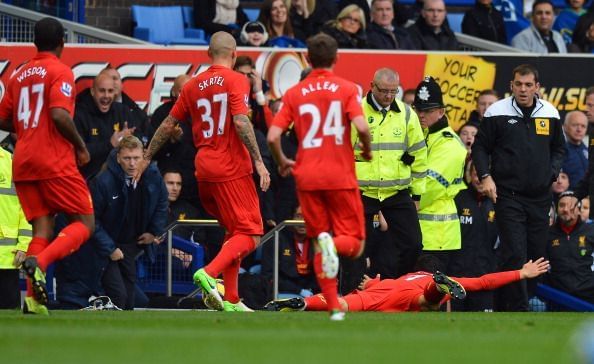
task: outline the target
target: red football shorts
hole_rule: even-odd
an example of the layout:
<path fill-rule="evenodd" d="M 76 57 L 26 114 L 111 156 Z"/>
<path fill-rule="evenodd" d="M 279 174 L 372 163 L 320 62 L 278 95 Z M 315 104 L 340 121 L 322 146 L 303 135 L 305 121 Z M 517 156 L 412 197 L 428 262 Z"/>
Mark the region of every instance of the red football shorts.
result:
<path fill-rule="evenodd" d="M 247 175 L 233 180 L 221 182 L 198 182 L 199 194 L 202 205 L 208 213 L 215 217 L 230 235 L 240 234 L 251 235 L 263 235 L 263 227 L 262 218 L 260 213 L 259 200 L 255 189 L 255 185 L 251 175 Z"/>
<path fill-rule="evenodd" d="M 364 212 L 359 189 L 346 189 L 342 190 L 297 191 L 298 198 L 304 218 L 307 234 L 310 237 L 316 237 L 322 232 L 327 232 L 332 231 L 334 236 L 339 236 L 344 235 L 353 237 L 361 240 L 365 239 L 365 233 Z"/>
<path fill-rule="evenodd" d="M 28 221 L 44 216 L 52 215 L 56 213 L 88 215 L 93 214 L 93 208 L 92 199 L 88 188 L 84 180 L 80 174 L 32 181 L 15 181 L 15 185 L 16 191 L 25 215 Z"/>

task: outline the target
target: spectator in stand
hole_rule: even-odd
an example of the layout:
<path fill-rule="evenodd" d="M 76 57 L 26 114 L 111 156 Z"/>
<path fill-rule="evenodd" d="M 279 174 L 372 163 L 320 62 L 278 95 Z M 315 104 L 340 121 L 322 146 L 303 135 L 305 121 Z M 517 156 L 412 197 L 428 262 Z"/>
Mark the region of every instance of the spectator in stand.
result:
<path fill-rule="evenodd" d="M 570 182 L 569 189 L 574 190 L 579 182 L 585 174 L 588 168 L 588 149 L 584 141 L 588 126 L 587 116 L 581 111 L 577 110 L 566 113 L 564 121 L 563 128 L 566 140 L 565 144 L 566 152 L 562 167 L 563 171 L 567 173 Z"/>
<path fill-rule="evenodd" d="M 279 273 L 278 290 L 281 295 L 287 295 L 307 297 L 319 292 L 319 288 L 316 279 L 313 267 L 314 248 L 313 243 L 306 235 L 305 226 L 294 226 L 281 231 L 279 241 L 278 271 Z M 273 279 L 274 249 L 274 245 L 271 243 L 264 245 L 262 253 L 262 275 L 271 283 Z M 293 219 L 302 221 L 303 217 L 300 207 L 297 207 Z"/>
<path fill-rule="evenodd" d="M 498 94 L 496 90 L 491 89 L 487 89 L 480 92 L 476 100 L 477 108 L 471 112 L 470 116 L 468 121 L 475 123 L 478 125 L 480 124 L 488 107 L 494 103 L 499 100 Z"/>
<path fill-rule="evenodd" d="M 566 45 L 561 34 L 553 29 L 554 11 L 554 7 L 551 0 L 536 0 L 532 6 L 532 23 L 530 27 L 522 31 L 514 36 L 511 42 L 512 46 L 524 51 L 543 54 L 552 53 L 567 53 Z"/>
<path fill-rule="evenodd" d="M 20 308 L 21 302 L 19 283 L 19 269 L 22 263 L 25 259 L 29 244 L 32 238 L 32 227 L 27 221 L 20 203 L 16 194 L 12 176 L 12 154 L 0 147 L 0 309 L 16 309 Z"/>
<path fill-rule="evenodd" d="M 145 111 L 140 108 L 136 102 L 123 91 L 123 85 L 120 73 L 114 68 L 109 66 L 100 72 L 102 72 L 112 77 L 115 83 L 115 96 L 114 101 L 120 103 L 121 103 L 129 108 L 132 118 L 131 123 L 137 126 L 139 132 L 137 136 L 141 136 L 141 140 L 145 146 L 147 145 L 154 132 L 150 124 L 150 120 Z"/>
<path fill-rule="evenodd" d="M 550 184 L 557 179 L 565 152 L 562 128 L 557 109 L 550 103 L 539 98 L 537 92 L 540 87 L 538 71 L 533 65 L 524 64 L 514 68 L 512 73 L 511 90 L 512 95 L 495 103 L 487 110 L 472 148 L 472 156 L 485 194 L 495 203 L 497 222 L 501 243 L 499 249 L 499 269 L 518 269 L 526 260 L 543 256 L 544 252 L 551 200 Z M 508 286 L 502 289 L 499 309 L 506 311 L 528 311 L 528 288 L 526 283 Z"/>
<path fill-rule="evenodd" d="M 159 243 L 158 237 L 163 234 L 167 221 L 168 193 L 158 169 L 152 164 L 137 182 L 132 179 L 143 156 L 143 143 L 137 138 L 130 135 L 121 139 L 116 148 L 108 157 L 106 169 L 102 171 L 91 181 L 90 186 L 96 213 L 96 231 L 92 238 L 98 240 L 100 245 L 107 246 L 111 252 L 101 280 L 105 292 L 119 308 L 130 310 L 134 308 L 136 276 L 136 258 L 144 250 L 149 256 L 153 253 L 151 247 L 153 243 Z"/>
<path fill-rule="evenodd" d="M 183 176 L 180 170 L 169 169 L 163 172 L 162 176 L 168 193 L 168 217 L 167 222 L 170 223 L 177 220 L 200 219 L 200 213 L 197 208 L 185 200 L 180 198 L 183 187 Z M 199 241 L 198 234 L 195 234 L 195 228 L 182 226 L 175 229 L 175 235 L 179 236 L 184 239 L 190 241 Z"/>
<path fill-rule="evenodd" d="M 200 208 L 200 204 L 197 194 L 197 187 L 194 176 L 195 171 L 194 158 L 196 151 L 192 138 L 192 131 L 189 123 L 180 123 L 172 137 L 155 156 L 158 167 L 162 174 L 167 170 L 179 170 L 182 174 L 183 185 L 181 198 L 188 201 L 193 204 L 196 208 Z M 183 74 L 176 77 L 173 83 L 170 93 L 170 100 L 159 106 L 154 112 L 151 118 L 151 124 L 155 131 L 169 113 L 176 101 L 183 87 L 191 78 L 189 75 Z"/>
<path fill-rule="evenodd" d="M 588 170 L 580 182 L 579 182 L 575 191 L 576 195 L 580 200 L 588 196 L 594 196 L 594 181 L 591 180 L 594 178 L 594 158 L 589 158 Z M 585 100 L 586 108 L 586 114 L 588 118 L 588 131 L 590 143 L 588 154 L 594 156 L 594 146 L 592 141 L 594 141 L 594 86 L 587 88 Z M 590 219 L 594 219 L 594 209 L 591 209 Z"/>
<path fill-rule="evenodd" d="M 581 203 L 580 216 L 582 221 L 588 224 L 592 224 L 592 221 L 589 216 L 590 216 L 590 201 L 589 197 L 586 197 L 580 201 Z"/>
<path fill-rule="evenodd" d="M 101 71 L 95 78 L 89 94 L 77 98 L 74 117 L 76 128 L 83 139 L 90 154 L 91 159 L 89 163 L 80 168 L 82 175 L 88 180 L 97 174 L 113 148 L 115 148 L 123 137 L 134 134 L 141 139 L 142 135 L 136 131 L 136 125 L 128 107 L 115 101 L 116 93 L 116 85 L 111 75 Z"/>
<path fill-rule="evenodd" d="M 406 30 L 400 27 L 393 25 L 394 15 L 392 0 L 372 0 L 371 5 L 371 21 L 367 29 L 367 35 L 368 47 L 374 49 L 416 49 Z"/>
<path fill-rule="evenodd" d="M 425 177 L 425 191 L 421 196 L 418 213 L 422 233 L 423 255 L 430 255 L 436 257 L 441 263 L 441 271 L 447 274 L 452 266 L 455 253 L 461 249 L 461 233 L 459 220 L 454 199 L 458 192 L 466 188 L 463 178 L 465 161 L 467 156 L 467 150 L 453 129 L 449 126 L 441 89 L 433 77 L 426 77 L 416 88 L 415 100 L 413 106 L 418 115 L 423 131 L 427 145 L 427 177 Z"/>
<path fill-rule="evenodd" d="M 572 43 L 568 47 L 568 51 L 574 53 L 594 53 L 594 13 L 588 13 L 580 18 L 573 33 Z"/>
<path fill-rule="evenodd" d="M 560 195 L 557 210 L 557 221 L 550 229 L 546 250 L 551 267 L 548 282 L 551 286 L 594 304 L 594 273 L 592 269 L 594 262 L 593 256 L 594 250 L 594 227 L 583 222 L 580 217 L 580 204 L 572 191 L 568 191 Z"/>
<path fill-rule="evenodd" d="M 486 40 L 503 44 L 507 44 L 507 37 L 504 23 L 503 16 L 492 4 L 493 0 L 476 0 L 473 8 L 466 11 L 462 23 L 462 32 L 465 34 L 480 38 Z"/>
<path fill-rule="evenodd" d="M 473 142 L 474 144 L 475 137 L 478 131 L 479 126 L 475 123 L 471 122 L 468 122 L 462 125 L 458 131 L 458 134 L 462 142 L 467 149 L 468 153 L 470 153 Z"/>
<path fill-rule="evenodd" d="M 493 202 L 480 192 L 481 186 L 475 169 L 471 159 L 466 162 L 464 179 L 468 188 L 459 192 L 455 199 L 458 215 L 460 219 L 462 242 L 462 249 L 456 254 L 452 274 L 460 276 L 477 277 L 496 271 L 495 245 L 498 239 L 495 221 L 495 214 Z M 494 302 L 492 290 L 482 292 L 469 292 L 465 301 L 452 301 L 453 310 L 460 311 L 492 311 Z"/>
<path fill-rule="evenodd" d="M 299 39 L 303 41 L 319 32 L 325 23 L 335 18 L 338 12 L 337 10 L 335 1 L 321 0 L 291 0 L 289 15 L 289 18 L 295 32 L 295 36 Z"/>
<path fill-rule="evenodd" d="M 196 27 L 204 29 L 209 36 L 218 31 L 224 31 L 237 34 L 240 28 L 249 20 L 242 7 L 239 0 L 193 0 L 194 16 L 194 20 Z"/>
<path fill-rule="evenodd" d="M 289 18 L 289 8 L 287 4 L 284 0 L 264 0 L 260 8 L 260 12 L 258 20 L 265 26 L 270 38 L 268 43 L 272 46 L 285 47 L 304 47 L 304 43 L 295 37 L 295 32 Z"/>
<path fill-rule="evenodd" d="M 323 32 L 333 37 L 337 42 L 339 48 L 349 48 L 353 49 L 362 48 L 367 48 L 366 25 L 364 12 L 356 5 L 352 4 L 341 10 L 336 19 L 325 24 L 322 29 Z"/>
<path fill-rule="evenodd" d="M 562 35 L 565 42 L 568 45 L 572 43 L 573 32 L 576 26 L 578 20 L 582 15 L 586 14 L 586 10 L 583 7 L 586 0 L 566 0 L 567 7 L 560 12 L 556 17 L 553 25 L 553 29 L 557 31 Z"/>
<path fill-rule="evenodd" d="M 258 21 L 252 21 L 244 24 L 240 33 L 238 45 L 243 46 L 259 47 L 263 47 L 268 46 L 268 40 L 269 36 L 264 25 Z"/>
<path fill-rule="evenodd" d="M 423 8 L 421 11 L 421 17 L 412 25 L 408 29 L 416 49 L 427 50 L 444 50 L 455 51 L 459 50 L 459 45 L 453 32 L 450 28 L 446 17 L 447 13 L 444 0 L 425 0 Z"/>
<path fill-rule="evenodd" d="M 393 0 L 393 6 L 395 13 L 394 21 L 394 25 L 396 26 L 407 27 L 407 22 L 413 14 L 406 5 L 400 4 L 398 0 Z M 338 3 L 338 9 L 343 9 L 349 5 L 356 5 L 363 10 L 367 24 L 371 21 L 370 12 L 371 14 L 371 0 L 340 0 Z"/>

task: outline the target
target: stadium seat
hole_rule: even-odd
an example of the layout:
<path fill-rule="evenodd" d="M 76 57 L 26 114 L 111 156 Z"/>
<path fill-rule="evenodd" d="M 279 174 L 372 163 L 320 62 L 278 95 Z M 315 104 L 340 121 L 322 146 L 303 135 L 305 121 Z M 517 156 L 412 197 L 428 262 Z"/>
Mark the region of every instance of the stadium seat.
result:
<path fill-rule="evenodd" d="M 462 31 L 462 26 L 461 26 L 464 15 L 464 13 L 457 13 L 453 12 L 455 13 L 447 13 L 447 19 L 450 27 L 453 32 L 456 32 L 461 33 Z"/>
<path fill-rule="evenodd" d="M 184 28 L 197 28 L 195 27 L 194 14 L 193 7 L 189 6 L 183 6 L 182 9 L 183 16 Z"/>
<path fill-rule="evenodd" d="M 171 6 L 157 7 L 134 5 L 132 7 L 132 18 L 134 27 L 132 35 L 136 38 L 158 44 L 169 45 L 177 44 L 190 45 L 206 45 L 208 44 L 205 38 L 204 31 L 200 29 L 190 28 L 184 28 L 184 22 L 182 6 Z"/>
<path fill-rule="evenodd" d="M 583 312 L 594 312 L 594 305 L 588 302 L 575 297 L 569 294 L 544 284 L 538 284 L 536 292 L 537 296 L 548 303 L 552 303 L 560 307 L 565 310 Z"/>
<path fill-rule="evenodd" d="M 250 21 L 254 21 L 258 20 L 260 9 L 258 8 L 244 8 L 244 11 Z"/>

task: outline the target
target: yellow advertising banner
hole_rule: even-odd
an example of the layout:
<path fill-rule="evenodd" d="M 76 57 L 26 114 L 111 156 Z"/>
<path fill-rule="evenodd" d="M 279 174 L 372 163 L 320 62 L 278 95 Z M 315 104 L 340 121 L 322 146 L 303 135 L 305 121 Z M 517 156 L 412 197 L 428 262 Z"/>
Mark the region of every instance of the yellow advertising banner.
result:
<path fill-rule="evenodd" d="M 440 86 L 443 94 L 444 103 L 446 106 L 446 114 L 449 120 L 450 125 L 456 130 L 465 122 L 469 119 L 470 114 L 476 107 L 476 98 L 481 91 L 487 89 L 492 89 L 494 85 L 496 70 L 496 64 L 485 61 L 480 57 L 465 55 L 454 55 L 428 54 L 425 69 L 424 75 L 434 77 Z"/>

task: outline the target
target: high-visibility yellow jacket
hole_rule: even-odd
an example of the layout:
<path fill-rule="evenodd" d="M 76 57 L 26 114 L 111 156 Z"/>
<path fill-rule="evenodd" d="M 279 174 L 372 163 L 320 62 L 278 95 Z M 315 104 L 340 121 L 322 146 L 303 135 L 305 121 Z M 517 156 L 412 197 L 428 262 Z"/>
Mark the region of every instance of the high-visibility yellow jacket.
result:
<path fill-rule="evenodd" d="M 466 188 L 463 178 L 467 150 L 453 129 L 448 126 L 446 117 L 431 127 L 426 137 L 428 152 L 426 187 L 425 193 L 421 197 L 418 215 L 422 232 L 423 250 L 434 251 L 453 250 L 461 248 L 461 235 L 460 224 L 454 199 L 458 192 Z"/>
<path fill-rule="evenodd" d="M 12 179 L 12 155 L 7 151 L 0 147 L 0 269 L 16 269 L 13 265 L 14 255 L 15 250 L 25 251 L 26 252 L 32 237 L 32 230 L 31 225 L 27 222 L 17 196 L 16 192 Z"/>
<path fill-rule="evenodd" d="M 370 92 L 362 103 L 363 110 L 370 129 L 371 137 L 372 161 L 366 161 L 360 155 L 356 131 L 352 134 L 352 139 L 355 149 L 356 172 L 359 186 L 364 195 L 381 201 L 396 194 L 401 190 L 408 189 L 413 196 L 421 196 L 425 190 L 425 185 L 427 150 L 422 130 L 417 115 L 405 104 L 399 100 L 395 100 L 391 105 L 385 116 L 376 105 Z"/>

